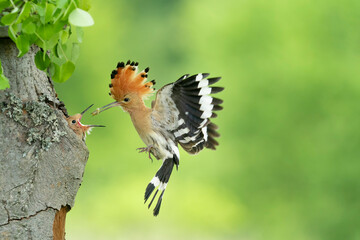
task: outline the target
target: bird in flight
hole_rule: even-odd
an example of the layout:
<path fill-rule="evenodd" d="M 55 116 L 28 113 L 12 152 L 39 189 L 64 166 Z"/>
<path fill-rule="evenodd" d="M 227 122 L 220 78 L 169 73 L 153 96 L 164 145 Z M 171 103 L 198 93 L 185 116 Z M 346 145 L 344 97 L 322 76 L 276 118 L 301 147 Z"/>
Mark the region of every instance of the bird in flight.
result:
<path fill-rule="evenodd" d="M 211 118 L 218 116 L 213 112 L 223 109 L 220 105 L 223 101 L 209 95 L 220 92 L 225 88 L 209 86 L 220 80 L 220 77 L 212 78 L 208 78 L 209 73 L 201 73 L 190 76 L 188 74 L 181 77 L 175 82 L 165 85 L 157 91 L 156 98 L 152 103 L 149 109 L 144 103 L 144 99 L 150 94 L 154 92 L 155 79 L 147 82 L 149 67 L 138 73 L 138 63 L 129 61 L 125 64 L 124 62 L 118 62 L 116 70 L 112 71 L 111 76 L 110 91 L 109 95 L 116 101 L 95 110 L 92 114 L 96 115 L 110 108 L 119 106 L 125 111 L 129 113 L 132 121 L 140 137 L 147 147 L 137 149 L 141 152 L 148 152 L 150 160 L 152 155 L 158 160 L 162 160 L 162 164 L 158 171 L 147 186 L 144 198 L 145 204 L 155 189 L 157 188 L 148 206 L 149 209 L 158 193 L 161 192 L 156 205 L 153 211 L 153 215 L 158 216 L 165 190 L 174 166 L 178 169 L 180 157 L 179 153 L 178 144 L 187 152 L 191 154 L 196 154 L 204 148 L 215 149 L 218 143 L 214 138 L 219 137 L 216 124 L 212 123 Z"/>

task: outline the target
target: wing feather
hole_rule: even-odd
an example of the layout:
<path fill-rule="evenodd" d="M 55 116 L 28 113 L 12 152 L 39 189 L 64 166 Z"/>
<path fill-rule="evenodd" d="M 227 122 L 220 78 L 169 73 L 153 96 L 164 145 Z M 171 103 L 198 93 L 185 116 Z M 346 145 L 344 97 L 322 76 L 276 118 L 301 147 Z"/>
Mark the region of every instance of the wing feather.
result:
<path fill-rule="evenodd" d="M 216 125 L 209 120 L 217 116 L 213 111 L 217 111 L 222 110 L 222 100 L 209 95 L 223 91 L 223 87 L 215 87 L 209 86 L 221 80 L 221 77 L 213 78 L 207 78 L 210 74 L 204 73 L 190 76 L 186 75 L 182 76 L 175 82 L 164 86 L 157 93 L 155 101 L 152 105 L 153 111 L 153 124 L 156 124 L 163 128 L 173 132 L 176 140 L 187 152 L 195 154 L 202 150 L 204 147 L 214 149 L 219 143 L 214 139 L 219 136 Z"/>

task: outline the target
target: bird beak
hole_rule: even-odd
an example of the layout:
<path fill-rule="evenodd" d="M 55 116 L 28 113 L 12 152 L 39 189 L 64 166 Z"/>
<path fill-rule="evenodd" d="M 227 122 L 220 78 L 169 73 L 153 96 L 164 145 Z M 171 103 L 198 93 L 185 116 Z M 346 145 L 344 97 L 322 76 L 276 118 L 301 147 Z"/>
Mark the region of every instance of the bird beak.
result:
<path fill-rule="evenodd" d="M 86 126 L 91 128 L 94 127 L 106 127 L 103 125 L 86 125 Z"/>
<path fill-rule="evenodd" d="M 97 108 L 94 112 L 90 113 L 94 116 L 100 114 L 100 113 L 113 107 L 120 106 L 120 103 L 116 101 L 99 108 Z"/>
<path fill-rule="evenodd" d="M 81 116 L 79 120 L 80 121 L 84 113 L 91 108 L 94 104 L 91 105 L 85 109 L 85 110 L 80 113 Z"/>

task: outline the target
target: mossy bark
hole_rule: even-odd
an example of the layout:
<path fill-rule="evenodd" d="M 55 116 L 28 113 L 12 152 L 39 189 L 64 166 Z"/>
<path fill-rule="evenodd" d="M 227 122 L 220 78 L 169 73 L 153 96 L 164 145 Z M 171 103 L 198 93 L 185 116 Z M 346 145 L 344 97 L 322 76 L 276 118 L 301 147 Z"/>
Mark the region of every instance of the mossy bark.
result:
<path fill-rule="evenodd" d="M 84 170 L 88 157 L 88 149 L 82 140 L 69 128 L 65 118 L 64 107 L 57 98 L 51 82 L 45 73 L 37 69 L 34 63 L 34 56 L 38 49 L 33 46 L 28 53 L 21 58 L 17 58 L 18 51 L 15 45 L 9 38 L 0 37 L 0 58 L 5 75 L 10 81 L 10 89 L 0 90 L 0 239 L 63 239 L 64 232 L 63 228 L 66 213 L 74 204 L 75 197 L 81 183 Z"/>

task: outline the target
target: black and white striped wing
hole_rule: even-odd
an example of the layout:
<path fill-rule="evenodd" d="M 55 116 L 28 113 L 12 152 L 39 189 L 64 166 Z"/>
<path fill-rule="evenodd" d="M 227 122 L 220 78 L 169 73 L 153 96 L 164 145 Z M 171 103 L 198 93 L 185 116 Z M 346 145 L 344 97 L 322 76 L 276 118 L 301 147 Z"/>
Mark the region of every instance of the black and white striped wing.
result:
<path fill-rule="evenodd" d="M 190 153 L 195 154 L 204 148 L 204 147 L 214 149 L 218 143 L 214 138 L 219 136 L 216 130 L 217 126 L 211 122 L 210 118 L 213 118 L 217 116 L 213 111 L 217 111 L 222 109 L 221 105 L 222 101 L 209 95 L 214 94 L 222 91 L 225 88 L 219 87 L 213 87 L 209 86 L 220 80 L 220 77 L 216 78 L 206 78 L 210 75 L 206 73 L 189 76 L 185 75 L 175 82 L 173 89 L 172 97 L 180 113 L 179 120 L 180 124 L 174 134 L 177 140 L 184 149 L 185 150 Z"/>
<path fill-rule="evenodd" d="M 207 78 L 210 74 L 204 73 L 187 77 L 190 75 L 184 75 L 174 83 L 166 85 L 158 92 L 154 107 L 164 113 L 160 114 L 166 118 L 162 121 L 173 124 L 165 124 L 173 133 L 177 141 L 188 153 L 195 154 L 204 148 L 214 149 L 219 143 L 214 139 L 220 135 L 216 132 L 217 126 L 209 120 L 217 116 L 213 111 L 221 110 L 223 108 L 219 105 L 224 101 L 209 95 L 223 91 L 223 87 L 213 87 L 209 86 L 220 80 L 220 77 L 216 78 Z M 163 111 L 169 107 L 164 105 L 171 105 L 172 111 Z M 176 108 L 172 107 L 175 103 Z"/>

